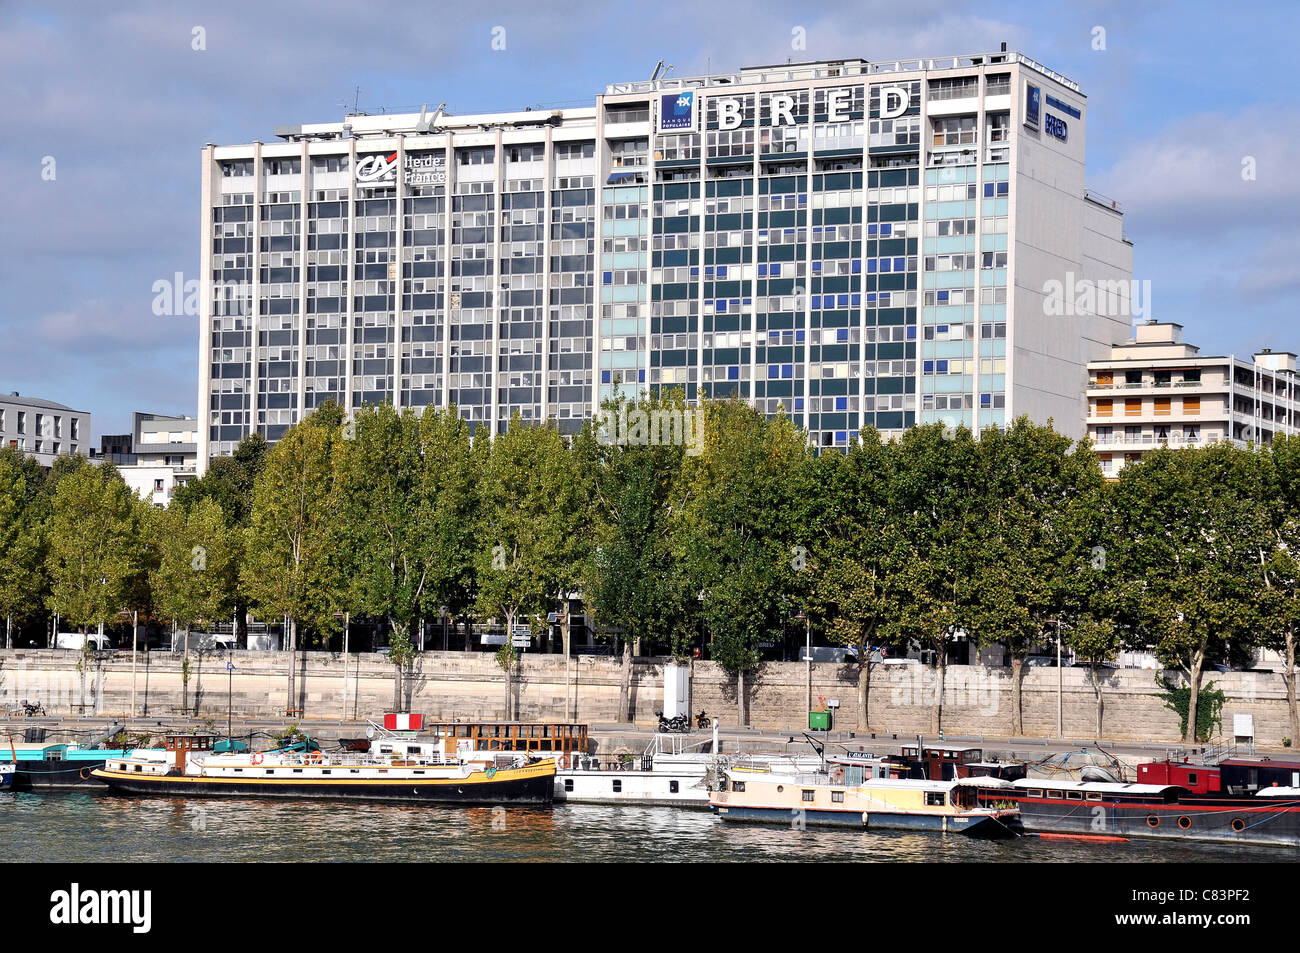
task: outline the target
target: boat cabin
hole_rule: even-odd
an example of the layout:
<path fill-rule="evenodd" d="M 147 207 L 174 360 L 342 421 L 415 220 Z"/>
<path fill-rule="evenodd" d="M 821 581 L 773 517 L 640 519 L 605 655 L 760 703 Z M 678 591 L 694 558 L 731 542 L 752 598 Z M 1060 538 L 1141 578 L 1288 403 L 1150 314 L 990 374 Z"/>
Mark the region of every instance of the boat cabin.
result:
<path fill-rule="evenodd" d="M 212 751 L 216 740 L 213 736 L 197 734 L 169 734 L 165 736 L 164 749 L 173 759 L 173 765 L 177 771 L 183 773 L 186 765 L 187 757 L 192 753 Z"/>
<path fill-rule="evenodd" d="M 982 748 L 958 746 L 920 746 L 914 744 L 902 746 L 901 759 L 910 769 L 908 777 L 935 780 L 951 780 L 971 776 L 970 766 L 984 762 Z"/>
<path fill-rule="evenodd" d="M 539 723 L 505 722 L 498 723 L 456 722 L 428 725 L 427 730 L 441 747 L 444 756 L 451 757 L 471 751 L 498 751 L 519 752 L 533 755 L 589 753 L 587 724 L 569 723 Z"/>
<path fill-rule="evenodd" d="M 1205 795 L 1221 793 L 1221 773 L 1218 767 L 1191 763 L 1166 760 L 1159 762 L 1152 762 L 1139 765 L 1137 771 L 1137 781 L 1144 784 L 1159 785 L 1175 785 L 1183 788 L 1192 793 Z"/>
<path fill-rule="evenodd" d="M 1280 761 L 1263 758 L 1258 760 L 1242 759 L 1225 759 L 1218 764 L 1223 790 L 1228 793 L 1238 795 L 1252 795 L 1261 790 L 1272 787 L 1300 787 L 1300 761 Z"/>

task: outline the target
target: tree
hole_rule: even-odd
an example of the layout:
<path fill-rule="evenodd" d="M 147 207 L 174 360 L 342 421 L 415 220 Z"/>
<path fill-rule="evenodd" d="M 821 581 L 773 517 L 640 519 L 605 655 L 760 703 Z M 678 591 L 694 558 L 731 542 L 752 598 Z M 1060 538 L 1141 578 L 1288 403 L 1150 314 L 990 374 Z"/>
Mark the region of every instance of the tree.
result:
<path fill-rule="evenodd" d="M 1198 699 L 1204 666 L 1226 659 L 1233 643 L 1240 650 L 1252 644 L 1259 627 L 1259 552 L 1270 547 L 1267 518 L 1263 505 L 1262 470 L 1258 455 L 1222 443 L 1202 449 L 1158 449 L 1122 469 L 1116 488 L 1117 502 L 1126 530 L 1114 543 L 1131 598 L 1137 630 L 1165 665 L 1178 667 L 1188 679 L 1190 697 L 1185 743 L 1195 744 Z"/>
<path fill-rule="evenodd" d="M 1085 442 L 1071 449 L 1071 441 L 1048 426 L 1035 425 L 1022 415 L 1009 428 L 986 427 L 977 445 L 978 489 L 981 510 L 973 542 L 979 550 L 974 566 L 970 622 L 979 643 L 1002 641 L 1010 652 L 1012 672 L 1012 731 L 1023 734 L 1022 683 L 1025 657 L 1043 640 L 1045 627 L 1066 613 L 1069 586 L 1091 543 L 1079 530 L 1092 517 L 1088 514 L 1104 481 L 1094 454 Z"/>
<path fill-rule="evenodd" d="M 599 626 L 619 629 L 623 634 L 623 674 L 620 688 L 619 721 L 629 721 L 633 641 L 639 639 L 668 646 L 673 657 L 685 658 L 695 634 L 698 599 L 671 548 L 669 534 L 671 502 L 686 450 L 682 440 L 662 439 L 664 415 L 690 414 L 680 392 L 634 404 L 621 397 L 605 406 L 605 429 L 598 433 L 590 425 L 578 439 L 578 456 L 591 455 L 578 466 L 595 475 L 591 558 L 583 563 L 583 590 L 586 607 Z M 629 421 L 629 429 L 620 435 L 611 431 L 620 427 L 612 421 Z"/>
<path fill-rule="evenodd" d="M 445 609 L 449 618 L 456 618 L 473 604 L 475 592 L 474 562 L 477 524 L 477 481 L 481 471 L 476 466 L 469 427 L 454 406 L 443 409 L 428 406 L 420 418 L 419 429 L 422 462 L 417 517 L 428 535 L 428 579 L 421 608 L 425 615 L 439 614 Z"/>
<path fill-rule="evenodd" d="M 1089 676 L 1095 697 L 1095 736 L 1099 741 L 1103 735 L 1104 699 L 1100 682 L 1100 671 L 1102 666 L 1115 658 L 1122 644 L 1115 622 L 1108 618 L 1098 618 L 1090 615 L 1074 619 L 1068 631 L 1068 641 L 1076 655 L 1088 663 Z"/>
<path fill-rule="evenodd" d="M 340 604 L 342 585 L 337 548 L 337 498 L 333 486 L 333 449 L 340 437 L 339 430 L 329 425 L 329 419 L 311 415 L 285 434 L 268 456 L 265 468 L 255 481 L 248 528 L 245 532 L 245 558 L 241 571 L 241 582 L 255 611 L 273 618 L 288 618 L 289 677 L 286 708 L 296 708 L 295 670 L 299 623 L 307 622 L 322 630 L 334 626 L 333 613 Z"/>
<path fill-rule="evenodd" d="M 352 435 L 336 443 L 335 461 L 338 525 L 342 553 L 346 554 L 351 585 L 348 601 L 364 614 L 385 619 L 390 627 L 389 659 L 394 666 L 394 709 L 402 711 L 402 673 L 415 657 L 410 628 L 425 601 L 434 542 L 430 525 L 419 518 L 427 509 L 422 498 L 425 468 L 419 418 L 409 408 L 399 413 L 389 403 L 360 410 L 348 431 Z"/>
<path fill-rule="evenodd" d="M 859 728 L 869 729 L 869 698 L 873 648 L 885 648 L 883 625 L 889 613 L 890 576 L 897 570 L 892 558 L 902 544 L 893 496 L 896 458 L 894 445 L 885 443 L 876 429 L 867 428 L 845 453 L 824 453 L 810 470 L 815 473 L 814 486 L 806 488 L 805 499 L 816 502 L 802 522 L 813 530 L 807 572 L 798 576 L 807 583 L 802 601 L 811 620 L 824 630 L 832 642 L 856 648 L 858 670 Z"/>
<path fill-rule="evenodd" d="M 673 512 L 673 548 L 689 573 L 692 589 L 702 592 L 701 614 L 711 637 L 710 656 L 736 679 L 738 714 L 741 725 L 748 723 L 746 675 L 759 667 L 759 643 L 778 632 L 796 597 L 797 546 L 806 546 L 808 530 L 796 522 L 800 507 L 798 495 L 812 457 L 805 435 L 784 415 L 769 420 L 752 407 L 735 398 L 706 403 L 702 453 L 687 457 Z"/>
<path fill-rule="evenodd" d="M 229 526 L 246 526 L 251 510 L 254 483 L 265 466 L 270 446 L 260 433 L 252 433 L 242 440 L 231 457 L 221 457 L 212 461 L 203 477 L 185 483 L 177 487 L 171 505 L 187 509 L 202 500 L 209 500 L 219 505 Z"/>
<path fill-rule="evenodd" d="M 890 558 L 896 569 L 889 579 L 889 615 L 883 627 L 888 637 L 899 644 L 918 643 L 934 652 L 938 673 L 932 712 L 932 732 L 941 731 L 948 651 L 970 624 L 971 605 L 980 563 L 979 532 L 982 506 L 978 484 L 979 474 L 974 437 L 965 426 L 949 434 L 941 424 L 915 426 L 899 440 L 895 503 L 899 520 L 898 543 Z"/>
<path fill-rule="evenodd" d="M 200 621 L 208 623 L 226 617 L 232 606 L 237 588 L 242 542 L 241 532 L 230 527 L 220 506 L 208 499 L 201 499 L 188 509 L 177 506 L 156 513 L 153 523 L 155 544 L 158 548 L 158 564 L 148 576 L 156 608 L 164 615 L 184 624 L 184 659 L 188 663 L 191 628 Z"/>
<path fill-rule="evenodd" d="M 0 616 L 4 616 L 6 648 L 13 648 L 13 620 L 27 618 L 40 607 L 36 595 L 45 589 L 43 525 L 48 516 L 49 500 L 42 471 L 35 459 L 12 447 L 0 448 Z"/>
<path fill-rule="evenodd" d="M 76 627 L 102 626 L 114 618 L 129 601 L 147 567 L 142 529 L 147 505 L 134 496 L 111 464 L 96 466 L 83 462 L 59 478 L 46 528 L 47 549 L 46 568 L 51 581 L 46 605 Z"/>
<path fill-rule="evenodd" d="M 580 528 L 584 509 L 580 496 L 581 482 L 560 433 L 552 426 L 525 425 L 516 415 L 508 429 L 493 440 L 480 481 L 479 512 L 479 537 L 482 543 L 476 559 L 478 585 L 477 602 L 481 614 L 505 619 L 507 641 L 521 618 L 532 618 L 534 632 L 543 627 L 546 603 L 565 586 L 581 551 Z"/>
<path fill-rule="evenodd" d="M 1297 682 L 1296 669 L 1297 641 L 1300 636 L 1300 436 L 1277 436 L 1264 454 L 1262 461 L 1265 468 L 1264 490 L 1269 524 L 1269 539 L 1259 547 L 1258 560 L 1264 584 L 1260 594 L 1262 644 L 1280 653 L 1284 660 L 1283 680 L 1286 689 L 1292 744 L 1300 743 L 1300 712 L 1297 705 Z"/>

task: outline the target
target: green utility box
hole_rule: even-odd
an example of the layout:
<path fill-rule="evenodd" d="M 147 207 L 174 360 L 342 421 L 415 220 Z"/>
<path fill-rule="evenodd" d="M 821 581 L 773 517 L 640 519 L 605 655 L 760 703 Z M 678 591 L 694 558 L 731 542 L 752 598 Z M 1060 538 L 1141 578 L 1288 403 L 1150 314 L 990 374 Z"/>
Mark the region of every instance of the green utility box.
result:
<path fill-rule="evenodd" d="M 832 713 L 828 710 L 826 711 L 810 711 L 808 717 L 810 730 L 820 730 L 827 731 L 831 729 Z"/>

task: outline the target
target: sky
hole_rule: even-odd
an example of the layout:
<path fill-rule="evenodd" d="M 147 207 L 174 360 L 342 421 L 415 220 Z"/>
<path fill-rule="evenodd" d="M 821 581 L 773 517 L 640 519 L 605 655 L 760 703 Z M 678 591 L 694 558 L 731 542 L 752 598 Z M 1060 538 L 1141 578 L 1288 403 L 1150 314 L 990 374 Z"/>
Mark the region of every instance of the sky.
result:
<path fill-rule="evenodd" d="M 92 413 L 93 436 L 128 431 L 132 411 L 196 414 L 198 348 L 195 316 L 156 314 L 154 282 L 199 278 L 201 148 L 206 144 L 275 141 L 275 126 L 340 120 L 355 102 L 367 113 L 416 111 L 445 101 L 451 113 L 589 105 L 608 83 L 648 78 L 661 58 L 680 76 L 813 59 L 933 57 L 995 51 L 1002 42 L 1077 81 L 1088 98 L 1088 185 L 1124 205 L 1136 279 L 1150 281 L 1152 316 L 1184 324 L 1184 338 L 1208 354 L 1300 349 L 1296 304 L 1300 283 L 1300 88 L 1295 71 L 1294 37 L 1300 32 L 1300 3 L 977 3 L 943 0 L 799 3 L 624 2 L 468 3 L 334 0 L 77 3 L 0 1 L 0 391 L 45 397 Z"/>

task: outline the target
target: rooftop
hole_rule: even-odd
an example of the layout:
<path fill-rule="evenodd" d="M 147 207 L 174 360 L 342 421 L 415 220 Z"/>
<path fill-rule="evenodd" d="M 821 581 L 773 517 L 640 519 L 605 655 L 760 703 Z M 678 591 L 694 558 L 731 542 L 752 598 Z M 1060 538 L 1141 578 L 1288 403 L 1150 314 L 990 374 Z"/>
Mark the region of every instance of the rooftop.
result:
<path fill-rule="evenodd" d="M 40 398 L 23 396 L 17 391 L 12 391 L 7 394 L 0 396 L 0 402 L 20 403 L 27 406 L 45 409 L 66 411 L 72 413 L 87 413 L 87 411 L 78 410 L 67 405 Z"/>

